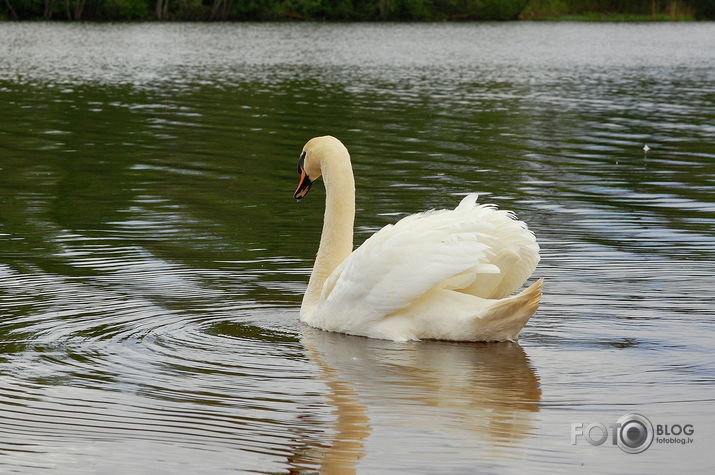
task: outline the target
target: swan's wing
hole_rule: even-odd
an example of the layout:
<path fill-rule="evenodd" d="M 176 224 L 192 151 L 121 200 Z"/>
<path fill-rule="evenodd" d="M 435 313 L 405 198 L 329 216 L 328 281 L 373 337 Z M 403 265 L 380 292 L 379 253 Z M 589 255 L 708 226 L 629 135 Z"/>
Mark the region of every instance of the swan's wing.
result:
<path fill-rule="evenodd" d="M 326 313 L 359 312 L 369 319 L 380 318 L 410 305 L 430 290 L 439 286 L 491 298 L 503 294 L 508 295 L 519 287 L 533 271 L 538 260 L 538 249 L 533 234 L 509 212 L 496 210 L 494 206 L 487 205 L 477 206 L 475 194 L 466 197 L 456 209 L 432 211 L 408 216 L 393 225 L 386 226 L 369 238 L 342 263 L 329 277 L 324 285 L 319 304 Z M 477 285 L 480 280 L 487 282 L 486 286 Z"/>

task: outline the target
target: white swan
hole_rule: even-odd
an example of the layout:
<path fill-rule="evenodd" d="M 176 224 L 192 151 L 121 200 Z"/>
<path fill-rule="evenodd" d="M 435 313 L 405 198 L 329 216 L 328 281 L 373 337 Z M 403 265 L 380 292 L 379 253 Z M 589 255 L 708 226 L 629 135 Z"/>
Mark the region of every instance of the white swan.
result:
<path fill-rule="evenodd" d="M 299 184 L 293 196 L 298 200 L 304 197 L 315 180 L 322 176 L 325 182 L 326 202 L 323 230 L 314 266 L 301 306 L 300 320 L 308 325 L 325 330 L 397 341 L 436 339 L 463 341 L 499 341 L 516 339 L 520 331 L 539 306 L 543 278 L 516 296 L 511 296 L 533 272 L 539 260 L 539 247 L 533 234 L 508 211 L 498 211 L 494 205 L 476 205 L 477 194 L 467 195 L 454 210 L 434 210 L 408 216 L 393 225 L 384 226 L 353 252 L 353 226 L 355 211 L 355 187 L 349 152 L 339 140 L 331 136 L 315 137 L 307 142 L 298 161 Z"/>

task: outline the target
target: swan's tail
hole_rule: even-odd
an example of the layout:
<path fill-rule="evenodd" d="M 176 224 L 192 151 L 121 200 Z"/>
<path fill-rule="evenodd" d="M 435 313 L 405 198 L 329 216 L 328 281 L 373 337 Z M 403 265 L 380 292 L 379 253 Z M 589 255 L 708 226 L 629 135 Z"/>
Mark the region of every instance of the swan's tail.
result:
<path fill-rule="evenodd" d="M 501 299 L 489 307 L 485 315 L 475 321 L 479 327 L 480 340 L 493 341 L 516 340 L 521 330 L 536 311 L 540 303 L 542 294 L 543 278 L 540 279 L 516 296 Z"/>

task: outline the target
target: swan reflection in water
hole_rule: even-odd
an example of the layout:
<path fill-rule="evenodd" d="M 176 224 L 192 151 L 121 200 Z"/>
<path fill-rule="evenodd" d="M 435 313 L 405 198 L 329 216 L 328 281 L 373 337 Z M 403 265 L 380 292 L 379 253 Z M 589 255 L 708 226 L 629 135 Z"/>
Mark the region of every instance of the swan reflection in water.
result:
<path fill-rule="evenodd" d="M 370 435 L 378 432 L 396 437 L 409 431 L 435 430 L 471 448 L 489 448 L 494 451 L 529 436 L 536 427 L 535 420 L 541 395 L 538 378 L 526 354 L 519 344 L 512 342 L 482 344 L 433 341 L 397 343 L 322 331 L 304 326 L 301 340 L 310 357 L 320 370 L 320 378 L 324 380 L 329 390 L 327 403 L 334 407 L 334 436 L 331 442 L 304 447 L 313 453 L 308 458 L 318 458 L 323 473 L 354 473 L 359 459 L 366 455 L 365 443 Z"/>

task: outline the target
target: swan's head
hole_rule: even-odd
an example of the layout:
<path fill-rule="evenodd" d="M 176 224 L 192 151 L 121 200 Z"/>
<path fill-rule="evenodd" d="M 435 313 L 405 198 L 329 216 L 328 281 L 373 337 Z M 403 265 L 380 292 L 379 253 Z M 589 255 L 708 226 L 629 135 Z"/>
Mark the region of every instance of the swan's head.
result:
<path fill-rule="evenodd" d="M 337 138 L 330 136 L 324 136 L 320 137 L 316 137 L 308 141 L 303 148 L 298 161 L 297 169 L 300 179 L 298 186 L 294 193 L 294 199 L 299 200 L 306 196 L 312 185 L 331 165 L 330 164 L 335 162 L 346 161 L 349 163 L 349 154 L 345 146 Z"/>

